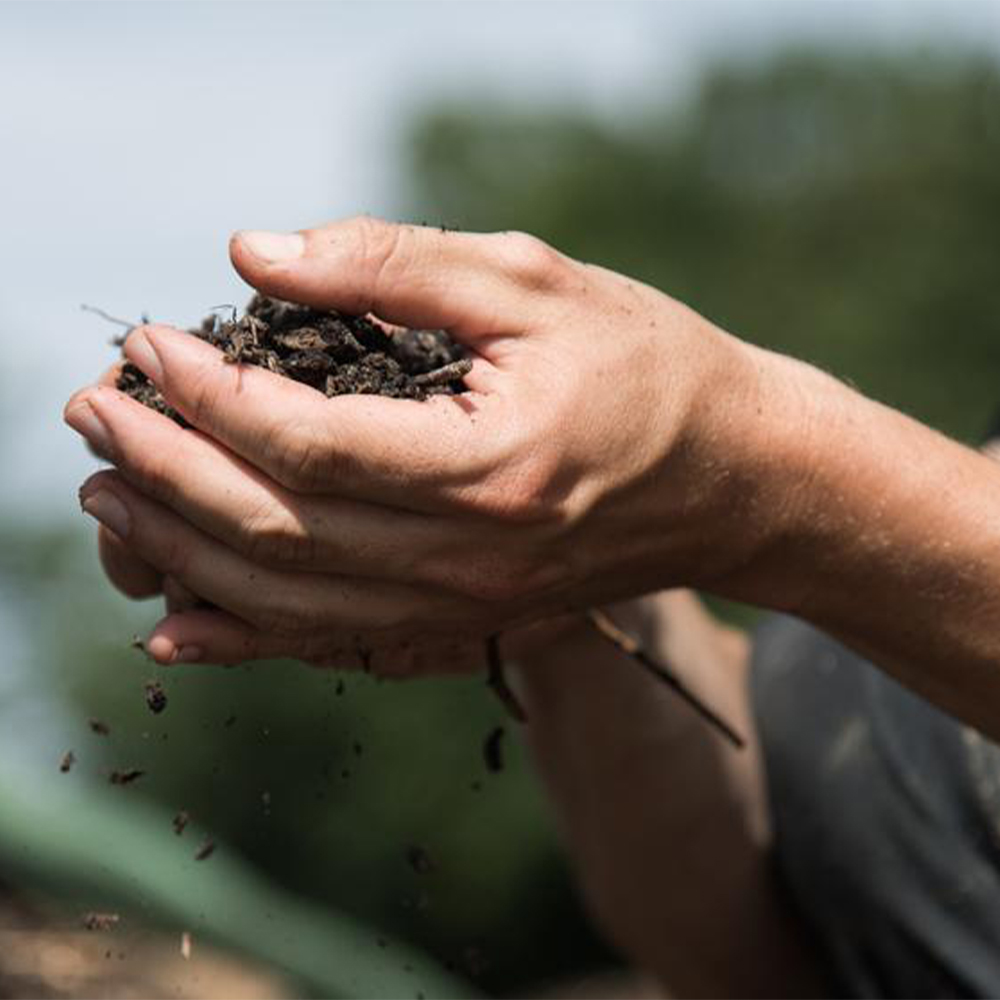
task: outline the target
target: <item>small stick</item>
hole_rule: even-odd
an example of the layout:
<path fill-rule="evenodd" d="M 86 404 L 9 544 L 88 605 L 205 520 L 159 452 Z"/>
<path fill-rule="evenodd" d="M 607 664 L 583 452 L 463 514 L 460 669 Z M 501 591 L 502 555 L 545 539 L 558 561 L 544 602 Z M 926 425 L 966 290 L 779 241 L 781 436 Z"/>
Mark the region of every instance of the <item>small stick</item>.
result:
<path fill-rule="evenodd" d="M 97 307 L 86 304 L 81 304 L 81 310 L 95 314 L 109 322 L 131 329 L 138 325 L 138 324 L 121 319 L 112 315 Z"/>
<path fill-rule="evenodd" d="M 413 376 L 413 384 L 422 387 L 434 386 L 446 384 L 459 380 L 469 373 L 472 368 L 472 362 L 468 359 L 461 359 L 429 372 Z"/>
<path fill-rule="evenodd" d="M 499 646 L 499 634 L 495 633 L 488 637 L 486 642 L 488 669 L 487 683 L 500 701 L 507 709 L 512 718 L 521 723 L 527 722 L 527 716 L 520 702 L 507 683 Z"/>
<path fill-rule="evenodd" d="M 704 719 L 737 748 L 745 748 L 745 740 L 732 726 L 685 687 L 678 677 L 664 665 L 651 657 L 632 636 L 622 630 L 604 613 L 594 608 L 587 612 L 587 619 L 601 635 L 663 683 L 667 685 Z"/>

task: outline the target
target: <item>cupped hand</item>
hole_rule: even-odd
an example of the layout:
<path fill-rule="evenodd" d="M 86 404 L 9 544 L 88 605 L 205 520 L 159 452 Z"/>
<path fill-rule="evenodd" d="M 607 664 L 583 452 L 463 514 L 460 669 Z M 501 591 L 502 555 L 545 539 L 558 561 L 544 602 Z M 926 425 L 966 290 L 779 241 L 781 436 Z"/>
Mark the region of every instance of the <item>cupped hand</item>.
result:
<path fill-rule="evenodd" d="M 667 586 L 712 581 L 744 563 L 759 542 L 752 531 L 719 545 L 718 521 L 745 498 L 749 482 L 721 458 L 741 433 L 737 418 L 757 407 L 761 366 L 751 350 L 664 294 L 603 269 L 571 260 L 528 235 L 446 232 L 361 218 L 295 234 L 238 233 L 231 242 L 232 263 L 249 283 L 265 294 L 319 308 L 371 314 L 388 323 L 448 329 L 474 359 L 466 393 L 419 402 L 368 396 L 327 397 L 260 368 L 225 364 L 219 351 L 195 337 L 158 325 L 133 330 L 124 351 L 192 426 L 185 429 L 103 383 L 78 392 L 66 406 L 66 419 L 114 469 L 93 475 L 80 490 L 84 509 L 104 525 L 105 564 L 127 593 L 148 593 L 164 576 L 213 607 L 182 609 L 159 624 L 149 644 L 157 659 L 222 662 L 283 655 L 321 662 L 361 648 L 391 649 L 420 636 L 436 649 L 522 623 Z"/>

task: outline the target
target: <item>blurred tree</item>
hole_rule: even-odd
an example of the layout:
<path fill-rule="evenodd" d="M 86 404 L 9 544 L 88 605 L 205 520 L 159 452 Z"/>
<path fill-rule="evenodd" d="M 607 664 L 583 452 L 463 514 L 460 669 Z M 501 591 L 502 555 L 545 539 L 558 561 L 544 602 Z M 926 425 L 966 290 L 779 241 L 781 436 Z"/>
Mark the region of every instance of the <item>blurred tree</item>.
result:
<path fill-rule="evenodd" d="M 795 50 L 763 63 L 722 63 L 705 74 L 692 102 L 608 123 L 572 110 L 559 112 L 455 104 L 420 121 L 413 134 L 412 200 L 419 216 L 470 229 L 526 228 L 575 256 L 622 270 L 678 296 L 743 338 L 800 356 L 854 382 L 863 390 L 958 436 L 975 437 L 1000 398 L 1000 248 L 994 231 L 1000 195 L 1000 72 L 994 59 L 968 53 L 889 56 Z"/>

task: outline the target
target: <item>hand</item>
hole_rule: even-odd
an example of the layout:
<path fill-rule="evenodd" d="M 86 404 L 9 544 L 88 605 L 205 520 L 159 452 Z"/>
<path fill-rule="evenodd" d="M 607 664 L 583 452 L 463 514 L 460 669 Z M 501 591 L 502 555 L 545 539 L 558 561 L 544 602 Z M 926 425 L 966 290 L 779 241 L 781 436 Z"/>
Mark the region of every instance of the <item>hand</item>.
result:
<path fill-rule="evenodd" d="M 390 647 L 415 636 L 471 636 L 665 586 L 711 582 L 744 565 L 768 539 L 763 527 L 744 522 L 738 535 L 723 531 L 757 495 L 743 459 L 754 454 L 744 415 L 761 412 L 762 356 L 652 288 L 568 258 L 523 234 L 467 235 L 359 219 L 293 235 L 245 234 L 232 239 L 232 261 L 245 279 L 267 295 L 418 327 L 444 327 L 469 348 L 475 359 L 465 395 L 416 402 L 365 396 L 327 397 L 261 369 L 224 364 L 218 351 L 196 338 L 165 327 L 144 327 L 131 333 L 124 350 L 194 427 L 186 430 L 103 384 L 79 392 L 67 405 L 66 418 L 117 470 L 93 476 L 81 490 L 83 506 L 143 562 L 216 607 L 167 616 L 150 641 L 159 660 L 198 658 L 218 662 L 284 654 L 317 661 L 363 646 Z"/>

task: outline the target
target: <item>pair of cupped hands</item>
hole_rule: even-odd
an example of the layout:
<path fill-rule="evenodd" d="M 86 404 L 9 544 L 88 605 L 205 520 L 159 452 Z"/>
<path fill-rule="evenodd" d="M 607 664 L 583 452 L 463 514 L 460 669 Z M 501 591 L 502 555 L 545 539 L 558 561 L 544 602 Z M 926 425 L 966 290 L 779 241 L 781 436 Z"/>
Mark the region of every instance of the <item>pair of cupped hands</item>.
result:
<path fill-rule="evenodd" d="M 365 217 L 290 234 L 240 232 L 231 239 L 230 256 L 240 276 L 264 294 L 314 307 L 374 316 L 389 325 L 447 329 L 474 359 L 466 393 L 419 402 L 362 395 L 331 397 L 257 367 L 226 364 L 219 350 L 191 335 L 157 324 L 133 329 L 123 350 L 191 425 L 186 429 L 114 389 L 114 372 L 70 398 L 64 418 L 111 467 L 88 478 L 80 492 L 83 509 L 99 521 L 101 558 L 111 581 L 132 598 L 165 593 L 168 613 L 148 637 L 147 649 L 158 662 L 229 662 L 287 656 L 318 664 L 355 663 L 361 650 L 386 672 L 421 673 L 483 662 L 481 637 L 668 586 L 705 584 L 720 590 L 767 543 L 758 530 L 727 531 L 754 485 L 736 457 L 752 451 L 741 414 L 760 411 L 761 365 L 752 350 L 664 294 L 608 270 L 573 260 L 523 233 L 474 234 L 388 223 Z"/>

